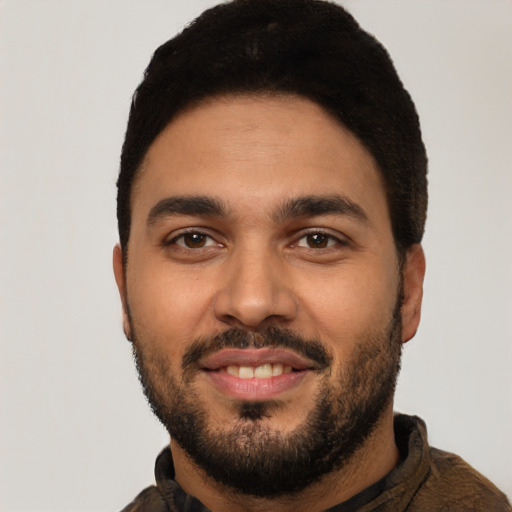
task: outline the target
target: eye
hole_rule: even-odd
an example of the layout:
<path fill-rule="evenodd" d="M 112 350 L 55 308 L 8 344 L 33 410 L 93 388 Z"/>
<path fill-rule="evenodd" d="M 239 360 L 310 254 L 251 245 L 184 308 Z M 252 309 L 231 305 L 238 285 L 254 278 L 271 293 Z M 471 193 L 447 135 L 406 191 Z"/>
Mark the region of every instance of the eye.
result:
<path fill-rule="evenodd" d="M 187 232 L 189 233 L 184 233 L 176 237 L 170 241 L 169 245 L 175 245 L 189 249 L 197 249 L 219 245 L 210 236 L 204 233 L 198 232 Z"/>
<path fill-rule="evenodd" d="M 320 232 L 313 232 L 315 233 L 310 233 L 300 238 L 296 244 L 297 247 L 304 247 L 312 249 L 322 249 L 344 244 L 340 240 L 333 236 L 326 233 Z"/>

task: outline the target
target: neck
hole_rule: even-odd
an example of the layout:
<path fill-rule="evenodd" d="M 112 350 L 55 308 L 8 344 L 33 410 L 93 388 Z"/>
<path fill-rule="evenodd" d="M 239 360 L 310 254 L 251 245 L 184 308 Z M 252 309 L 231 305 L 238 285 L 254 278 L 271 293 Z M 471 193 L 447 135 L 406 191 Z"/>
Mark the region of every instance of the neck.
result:
<path fill-rule="evenodd" d="M 236 494 L 210 479 L 203 471 L 194 464 L 180 446 L 171 441 L 171 445 L 176 473 L 176 480 L 187 493 L 197 498 L 212 511 L 241 512 L 259 512 L 277 510 L 284 512 L 311 512 L 322 511 L 349 499 L 382 478 L 399 463 L 399 454 L 394 438 L 392 404 L 382 416 L 372 434 L 363 445 L 342 468 L 331 473 L 302 491 L 290 496 L 269 499 Z"/>

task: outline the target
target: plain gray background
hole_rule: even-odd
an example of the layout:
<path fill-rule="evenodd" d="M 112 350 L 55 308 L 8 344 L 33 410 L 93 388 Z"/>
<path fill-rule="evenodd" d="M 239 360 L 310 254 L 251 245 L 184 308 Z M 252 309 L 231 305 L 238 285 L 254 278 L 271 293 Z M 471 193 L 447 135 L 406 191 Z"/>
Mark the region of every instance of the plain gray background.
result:
<path fill-rule="evenodd" d="M 111 250 L 117 239 L 115 215 L 115 179 L 130 99 L 153 50 L 213 2 L 205 0 L 2 0 L 0 6 L 0 510 L 4 511 L 106 511 L 122 509 L 152 478 L 154 458 L 167 441 L 167 435 L 148 410 L 138 384 L 129 346 L 122 334 L 118 299 L 111 270 Z M 512 2 L 508 0 L 349 0 L 344 2 L 363 26 L 384 42 L 418 107 L 430 160 L 430 211 L 424 243 L 428 264 L 422 324 L 418 335 L 406 346 L 396 403 L 397 410 L 420 415 L 428 422 L 431 443 L 461 455 L 512 496 L 512 198 Z"/>

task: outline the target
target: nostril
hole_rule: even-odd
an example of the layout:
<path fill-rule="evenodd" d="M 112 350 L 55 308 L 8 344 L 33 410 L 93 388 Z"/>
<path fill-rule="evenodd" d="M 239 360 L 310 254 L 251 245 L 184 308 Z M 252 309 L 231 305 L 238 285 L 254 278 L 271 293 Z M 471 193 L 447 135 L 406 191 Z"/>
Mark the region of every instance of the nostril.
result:
<path fill-rule="evenodd" d="M 271 322 L 287 322 L 295 318 L 297 311 L 297 306 L 293 295 L 287 285 L 285 272 L 277 271 L 275 267 L 268 269 L 270 262 L 265 264 L 251 261 L 236 265 L 231 261 L 232 266 L 226 269 L 226 273 L 223 277 L 224 281 L 223 285 L 214 298 L 214 311 L 217 319 L 228 325 L 241 327 L 253 330 Z"/>

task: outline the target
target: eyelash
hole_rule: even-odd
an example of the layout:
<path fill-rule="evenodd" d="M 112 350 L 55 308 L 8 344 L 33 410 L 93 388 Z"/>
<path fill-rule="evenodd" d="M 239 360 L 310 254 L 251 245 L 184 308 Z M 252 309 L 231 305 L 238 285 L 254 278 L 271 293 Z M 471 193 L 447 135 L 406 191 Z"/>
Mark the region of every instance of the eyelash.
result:
<path fill-rule="evenodd" d="M 318 229 L 314 229 L 304 233 L 291 245 L 297 247 L 302 247 L 313 250 L 328 249 L 335 247 L 344 246 L 348 246 L 348 241 L 342 237 L 336 236 L 328 232 Z M 314 237 L 319 235 L 322 239 L 327 241 L 327 245 L 324 247 L 312 247 L 299 245 L 300 241 L 309 237 Z"/>
<path fill-rule="evenodd" d="M 198 230 L 193 230 L 189 231 L 183 232 L 169 240 L 164 242 L 164 246 L 177 246 L 185 250 L 190 250 L 203 249 L 209 247 L 218 246 L 223 245 L 216 242 L 214 238 L 208 234 Z M 210 244 L 205 246 L 193 247 L 189 247 L 184 244 L 186 243 L 177 243 L 181 239 L 185 240 L 186 235 L 192 236 L 197 235 L 205 239 L 209 239 L 214 242 Z"/>
<path fill-rule="evenodd" d="M 314 251 L 323 249 L 327 249 L 338 246 L 347 246 L 349 241 L 331 234 L 322 230 L 317 229 L 304 233 L 293 242 L 290 246 L 293 247 L 301 247 L 305 249 L 309 249 Z M 192 231 L 183 232 L 169 240 L 164 242 L 164 246 L 177 246 L 185 250 L 193 250 L 204 249 L 216 246 L 221 246 L 223 245 L 217 242 L 212 236 L 204 232 L 197 230 L 190 230 Z M 206 239 L 208 239 L 212 242 L 207 245 L 202 245 L 195 247 L 190 247 L 186 245 L 184 240 L 187 235 L 192 236 L 197 235 L 201 238 L 200 243 Z M 325 241 L 326 245 L 323 247 L 312 247 L 299 244 L 303 239 L 307 239 L 307 237 L 320 237 L 320 243 Z M 183 243 L 179 243 L 177 242 L 183 239 Z"/>

